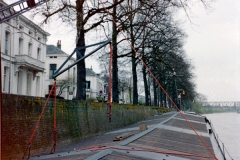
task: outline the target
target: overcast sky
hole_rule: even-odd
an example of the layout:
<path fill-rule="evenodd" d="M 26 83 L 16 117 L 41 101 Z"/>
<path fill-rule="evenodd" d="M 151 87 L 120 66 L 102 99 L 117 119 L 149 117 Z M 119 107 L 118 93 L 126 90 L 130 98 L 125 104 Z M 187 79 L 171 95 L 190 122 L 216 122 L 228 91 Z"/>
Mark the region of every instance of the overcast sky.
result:
<path fill-rule="evenodd" d="M 187 54 L 195 68 L 194 72 L 196 76 L 195 81 L 197 85 L 197 91 L 200 93 L 205 95 L 209 101 L 240 101 L 240 62 L 239 33 L 240 25 L 239 21 L 240 17 L 239 10 L 239 0 L 218 0 L 212 4 L 212 8 L 211 11 L 207 11 L 203 8 L 199 6 L 195 6 L 192 10 L 191 19 L 193 24 L 186 20 L 184 28 L 188 36 L 185 48 Z"/>
<path fill-rule="evenodd" d="M 194 81 L 197 86 L 197 92 L 206 96 L 209 101 L 240 101 L 240 53 L 239 42 L 240 36 L 239 32 L 240 26 L 239 19 L 240 15 L 239 10 L 239 4 L 238 0 L 218 0 L 211 4 L 211 9 L 206 11 L 201 5 L 192 6 L 190 15 L 191 21 L 191 24 L 184 14 L 179 18 L 185 22 L 183 26 L 182 25 L 188 36 L 185 47 L 186 53 L 191 62 L 195 67 L 194 71 L 195 77 Z M 70 54 L 75 45 L 74 43 L 75 39 L 74 37 L 75 33 L 73 32 L 69 34 L 68 31 L 61 30 L 53 27 L 45 27 L 45 28 L 51 35 L 49 38 L 48 44 L 56 44 L 58 39 L 62 41 L 62 49 Z M 97 73 L 101 69 L 91 57 L 86 60 L 86 67 L 92 67 Z"/>
<path fill-rule="evenodd" d="M 240 101 L 240 49 L 239 45 L 240 36 L 239 32 L 240 26 L 239 0 L 214 0 L 216 1 L 210 5 L 212 9 L 206 10 L 200 5 L 191 6 L 190 18 L 192 23 L 188 20 L 184 14 L 180 14 L 179 20 L 184 21 L 183 27 L 188 36 L 185 46 L 185 51 L 192 63 L 195 67 L 194 71 L 195 77 L 194 81 L 197 86 L 197 92 L 206 96 L 209 101 Z M 44 29 L 51 34 L 47 43 L 56 45 L 58 40 L 62 40 L 62 50 L 69 54 L 72 52 L 75 45 L 75 31 L 64 30 L 63 27 L 51 26 L 47 23 L 44 27 Z M 96 61 L 89 57 L 86 61 L 86 65 L 88 68 L 92 66 L 96 72 L 101 71 Z M 94 35 L 93 37 L 86 37 L 86 39 L 94 39 Z"/>

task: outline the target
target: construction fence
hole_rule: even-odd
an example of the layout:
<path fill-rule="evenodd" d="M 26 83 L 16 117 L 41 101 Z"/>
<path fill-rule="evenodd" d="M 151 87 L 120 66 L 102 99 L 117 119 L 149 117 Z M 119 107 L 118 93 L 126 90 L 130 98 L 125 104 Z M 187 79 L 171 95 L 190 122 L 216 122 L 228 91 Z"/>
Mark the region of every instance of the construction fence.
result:
<path fill-rule="evenodd" d="M 107 107 L 105 103 L 91 102 L 86 102 L 63 100 L 58 99 L 56 104 L 57 110 L 57 147 L 79 141 L 84 138 L 90 137 L 98 134 L 103 133 L 138 122 L 156 114 L 157 114 L 157 110 L 150 107 L 119 104 L 113 105 L 111 122 L 109 124 L 109 118 L 107 112 Z M 2 101 L 2 159 L 21 159 L 28 145 L 27 145 L 46 101 L 46 98 L 23 96 L 7 94 L 3 94 Z M 54 118 L 53 114 L 54 108 L 54 99 L 50 99 L 42 117 L 31 145 L 30 152 L 31 156 L 38 155 L 42 152 L 50 151 L 53 145 L 53 138 Z"/>

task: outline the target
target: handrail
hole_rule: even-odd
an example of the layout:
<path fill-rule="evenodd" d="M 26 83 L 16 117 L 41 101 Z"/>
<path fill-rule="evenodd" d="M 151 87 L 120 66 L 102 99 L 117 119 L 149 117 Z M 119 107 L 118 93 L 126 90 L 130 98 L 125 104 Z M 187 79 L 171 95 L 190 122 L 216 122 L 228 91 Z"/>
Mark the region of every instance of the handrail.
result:
<path fill-rule="evenodd" d="M 215 130 L 211 122 L 208 124 L 210 124 L 212 131 L 212 132 L 214 135 L 214 137 L 222 154 L 224 158 L 224 160 L 228 160 L 226 158 L 225 151 L 231 159 L 232 160 L 233 160 L 233 159 L 227 150 L 225 146 L 224 148 L 224 144 L 220 139 L 218 135 L 219 134 L 216 134 Z M 222 143 L 222 148 L 220 144 L 220 143 Z"/>

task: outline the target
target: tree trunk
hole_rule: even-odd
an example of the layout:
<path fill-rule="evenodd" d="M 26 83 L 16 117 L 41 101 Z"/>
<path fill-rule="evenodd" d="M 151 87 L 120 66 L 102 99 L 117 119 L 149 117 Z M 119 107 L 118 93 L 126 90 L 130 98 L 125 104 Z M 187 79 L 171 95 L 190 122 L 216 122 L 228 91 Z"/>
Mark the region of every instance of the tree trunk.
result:
<path fill-rule="evenodd" d="M 133 51 L 132 56 L 132 67 L 133 81 L 133 104 L 136 105 L 138 104 L 138 95 L 137 80 L 137 76 L 136 65 L 136 61 L 135 54 Z"/>
<path fill-rule="evenodd" d="M 160 107 L 161 105 L 161 90 L 158 86 L 157 93 L 157 99 L 158 97 L 157 102 L 157 106 Z"/>
<path fill-rule="evenodd" d="M 159 99 L 160 107 L 163 106 L 164 106 L 164 103 L 163 100 L 164 102 L 162 90 L 159 88 Z"/>
<path fill-rule="evenodd" d="M 147 94 L 149 98 L 149 104 L 151 107 L 152 103 L 151 92 L 151 83 L 150 76 L 148 76 L 147 83 L 148 90 L 148 94 Z"/>
<path fill-rule="evenodd" d="M 144 65 L 142 69 L 143 71 L 143 79 L 144 83 L 145 97 L 145 105 L 148 106 L 149 106 L 149 99 L 148 92 L 149 94 L 148 87 L 147 78 L 146 69 Z"/>
<path fill-rule="evenodd" d="M 138 93 L 137 78 L 137 73 L 136 69 L 137 63 L 136 65 L 136 60 L 135 56 L 136 56 L 135 52 L 132 48 L 132 67 L 133 83 L 133 105 L 137 105 L 138 103 Z M 130 17 L 130 31 L 131 43 L 132 47 L 134 47 L 135 39 L 133 32 L 133 14 L 131 14 Z M 132 5 L 132 0 L 131 1 L 131 7 Z"/>
<path fill-rule="evenodd" d="M 164 102 L 164 107 L 167 107 L 167 97 L 165 93 L 161 90 L 162 97 L 162 101 L 164 101 L 163 104 Z M 168 90 L 168 87 L 166 83 L 164 86 L 164 87 L 167 93 Z"/>
<path fill-rule="evenodd" d="M 85 60 L 81 60 L 77 65 L 77 89 L 76 98 L 79 100 L 86 100 L 86 75 Z M 83 6 L 84 0 L 77 0 L 76 3 L 77 17 L 77 21 L 76 25 L 77 29 L 77 42 L 76 47 L 81 47 L 85 46 L 85 33 L 83 21 Z M 80 51 L 81 55 L 82 56 L 77 55 L 77 60 L 81 58 L 81 57 L 85 55 L 85 49 Z"/>
<path fill-rule="evenodd" d="M 154 106 L 157 106 L 157 89 L 155 80 L 153 80 L 153 86 L 154 100 Z"/>
<path fill-rule="evenodd" d="M 116 27 L 114 23 L 112 23 L 112 41 L 113 49 L 112 66 L 112 93 L 113 103 L 119 103 L 119 95 L 118 78 L 118 73 L 117 56 L 117 36 L 118 32 Z M 116 7 L 117 6 L 113 7 L 113 18 L 116 19 Z M 115 0 L 114 3 L 117 3 L 118 0 Z"/>

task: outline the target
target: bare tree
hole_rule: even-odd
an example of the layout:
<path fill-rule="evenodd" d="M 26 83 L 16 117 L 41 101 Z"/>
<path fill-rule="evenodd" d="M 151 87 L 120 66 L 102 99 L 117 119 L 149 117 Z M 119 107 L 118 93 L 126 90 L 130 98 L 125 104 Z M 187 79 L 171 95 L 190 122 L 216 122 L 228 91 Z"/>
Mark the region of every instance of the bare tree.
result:
<path fill-rule="evenodd" d="M 169 6 L 177 8 L 183 8 L 187 15 L 190 8 L 188 0 L 172 0 L 168 1 L 160 0 L 155 1 L 153 0 L 145 1 L 147 0 L 128 0 L 126 4 L 130 4 L 133 2 L 136 2 L 133 4 L 141 4 L 139 5 L 135 5 L 135 8 L 131 5 L 131 8 L 124 13 L 123 10 L 116 10 L 118 5 L 122 4 L 125 0 L 105 0 L 101 1 L 95 0 L 75 0 L 77 1 L 69 0 L 52 0 L 42 7 L 35 9 L 33 15 L 43 15 L 43 23 L 59 20 L 62 22 L 71 26 L 72 25 L 76 26 L 76 48 L 82 47 L 83 49 L 85 46 L 85 34 L 89 31 L 106 22 L 109 21 L 108 15 L 105 11 L 105 9 L 110 10 L 114 9 L 112 14 L 114 19 L 124 22 L 121 27 L 125 30 L 130 26 L 130 30 L 133 29 L 136 24 L 135 21 L 130 21 L 131 23 L 128 22 L 129 18 L 134 18 L 137 12 L 144 10 L 150 10 L 153 16 L 159 16 L 158 12 L 162 10 L 155 7 L 164 2 Z M 77 64 L 77 93 L 76 98 L 80 100 L 86 100 L 86 78 L 85 61 L 83 60 Z M 113 102 L 118 101 L 118 94 L 115 93 L 115 90 L 118 90 L 118 78 L 117 71 L 118 73 L 117 60 L 118 56 L 116 47 L 117 43 L 116 38 L 116 33 L 118 32 L 113 23 L 113 52 L 115 53 L 113 56 Z M 137 46 L 135 42 L 137 38 L 135 34 L 130 34 L 131 42 L 133 46 Z M 85 48 L 77 55 L 77 59 L 79 59 L 85 55 Z M 134 93 L 135 97 L 134 103 L 138 102 L 137 101 L 137 86 L 134 85 Z M 206 6 L 207 6 L 207 0 L 199 0 Z M 147 24 L 150 20 L 146 18 L 145 19 L 142 24 Z M 133 58 L 133 72 L 135 65 L 133 56 Z M 138 80 L 134 77 L 134 84 Z M 131 50 L 130 54 L 134 53 Z M 118 12 L 121 13 L 123 14 L 118 14 Z M 136 33 L 136 27 L 135 30 Z"/>
<path fill-rule="evenodd" d="M 76 48 L 82 47 L 83 49 L 85 46 L 85 33 L 95 28 L 109 19 L 105 18 L 109 15 L 105 11 L 105 9 L 111 9 L 116 6 L 122 3 L 124 0 L 115 1 L 113 4 L 112 1 L 105 0 L 101 3 L 95 0 L 75 0 L 77 1 L 69 0 L 54 0 L 48 2 L 44 7 L 36 8 L 33 12 L 33 16 L 38 15 L 42 15 L 44 18 L 42 22 L 44 23 L 51 22 L 51 20 L 58 20 L 69 25 L 76 25 Z M 84 60 L 77 63 L 77 90 L 76 99 L 82 100 L 86 100 L 86 71 L 85 62 Z M 77 53 L 77 60 L 84 56 L 86 50 L 82 49 L 78 55 Z"/>

